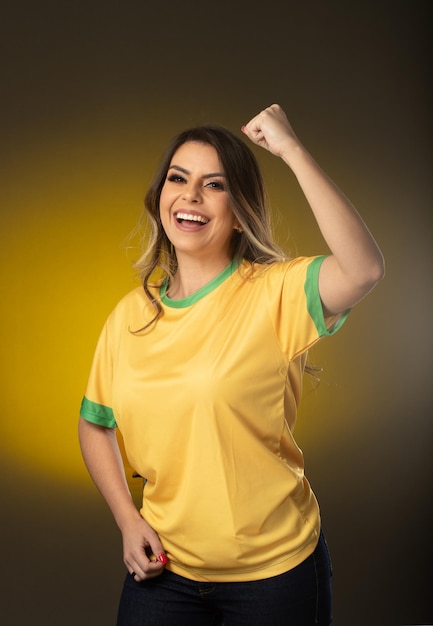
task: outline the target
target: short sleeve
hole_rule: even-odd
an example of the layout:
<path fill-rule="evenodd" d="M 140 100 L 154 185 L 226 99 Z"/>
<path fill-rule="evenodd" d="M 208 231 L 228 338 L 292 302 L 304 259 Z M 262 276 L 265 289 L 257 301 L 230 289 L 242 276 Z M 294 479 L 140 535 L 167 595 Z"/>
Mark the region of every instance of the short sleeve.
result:
<path fill-rule="evenodd" d="M 324 317 L 322 304 L 318 285 L 320 268 L 326 256 L 320 256 L 313 259 L 307 268 L 304 290 L 306 295 L 307 309 L 316 327 L 319 337 L 335 334 L 339 330 L 346 320 L 350 311 L 349 309 L 341 314 L 326 318 Z"/>
<path fill-rule="evenodd" d="M 95 424 L 109 428 L 114 428 L 117 426 L 112 407 L 113 356 L 112 353 L 112 344 L 110 335 L 108 322 L 106 322 L 99 338 L 93 359 L 85 395 L 82 401 L 80 414 L 84 419 Z"/>
<path fill-rule="evenodd" d="M 321 266 L 325 256 L 316 257 L 298 257 L 286 263 L 276 264 L 271 272 L 267 272 L 267 294 L 270 314 L 273 320 L 275 330 L 282 349 L 290 361 L 305 352 L 323 337 L 334 333 L 342 326 L 349 312 L 328 319 L 324 317 L 318 284 L 318 278 Z"/>

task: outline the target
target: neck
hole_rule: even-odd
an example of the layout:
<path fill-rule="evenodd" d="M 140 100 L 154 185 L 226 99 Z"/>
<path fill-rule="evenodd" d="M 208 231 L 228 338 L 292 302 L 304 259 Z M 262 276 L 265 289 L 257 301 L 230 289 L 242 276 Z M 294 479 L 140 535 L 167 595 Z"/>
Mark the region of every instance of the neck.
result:
<path fill-rule="evenodd" d="M 172 299 L 176 300 L 185 298 L 190 296 L 203 287 L 223 271 L 232 260 L 228 257 L 221 258 L 217 260 L 210 259 L 202 260 L 188 257 L 186 258 L 182 255 L 178 255 L 178 268 L 172 280 L 167 291 L 167 295 Z"/>

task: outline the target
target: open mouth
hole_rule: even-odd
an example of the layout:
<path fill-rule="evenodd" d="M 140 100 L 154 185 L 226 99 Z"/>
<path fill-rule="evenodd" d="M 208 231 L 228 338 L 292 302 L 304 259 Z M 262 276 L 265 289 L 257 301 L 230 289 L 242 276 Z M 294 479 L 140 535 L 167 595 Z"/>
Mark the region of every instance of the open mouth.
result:
<path fill-rule="evenodd" d="M 205 225 L 211 220 L 201 215 L 195 214 L 191 214 L 183 212 L 178 212 L 175 216 L 179 224 L 184 223 L 196 223 Z"/>

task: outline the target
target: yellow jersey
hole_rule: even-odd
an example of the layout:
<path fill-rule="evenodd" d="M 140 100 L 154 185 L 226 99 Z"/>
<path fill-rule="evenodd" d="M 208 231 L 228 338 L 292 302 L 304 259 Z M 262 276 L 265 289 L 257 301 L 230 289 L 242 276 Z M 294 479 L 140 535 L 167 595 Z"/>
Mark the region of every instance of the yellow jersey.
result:
<path fill-rule="evenodd" d="M 293 436 L 307 350 L 322 337 L 337 332 L 348 314 L 324 320 L 318 287 L 318 277 L 323 257 L 302 257 L 268 266 L 232 262 L 219 276 L 187 299 L 169 300 L 163 284 L 154 288 L 164 313 L 150 328 L 138 332 L 155 314 L 141 286 L 133 290 L 122 299 L 106 321 L 97 346 L 81 411 L 83 418 L 105 427 L 121 429 L 129 464 L 147 480 L 143 493 L 142 516 L 158 533 L 169 558 L 169 570 L 191 579 L 222 582 L 257 580 L 280 574 L 298 565 L 314 551 L 320 531 L 319 506 L 304 473 L 303 455 Z"/>

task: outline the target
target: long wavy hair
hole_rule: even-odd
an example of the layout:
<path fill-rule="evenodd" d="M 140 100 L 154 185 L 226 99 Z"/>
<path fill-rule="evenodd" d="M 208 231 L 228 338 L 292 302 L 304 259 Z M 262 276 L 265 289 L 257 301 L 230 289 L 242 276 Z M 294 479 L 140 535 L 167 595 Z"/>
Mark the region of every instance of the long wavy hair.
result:
<path fill-rule="evenodd" d="M 143 217 L 148 226 L 144 239 L 144 252 L 133 265 L 140 278 L 145 292 L 155 310 L 155 316 L 142 330 L 153 324 L 162 314 L 162 308 L 159 300 L 150 289 L 156 279 L 171 278 L 177 269 L 176 253 L 162 226 L 159 207 L 161 194 L 173 156 L 182 145 L 188 142 L 196 142 L 213 146 L 218 155 L 226 177 L 226 187 L 233 212 L 241 227 L 241 232 L 233 231 L 231 244 L 232 258 L 244 259 L 253 263 L 270 264 L 289 259 L 273 239 L 270 216 L 263 179 L 255 156 L 243 141 L 225 128 L 217 126 L 200 126 L 182 132 L 172 140 L 145 197 Z"/>

